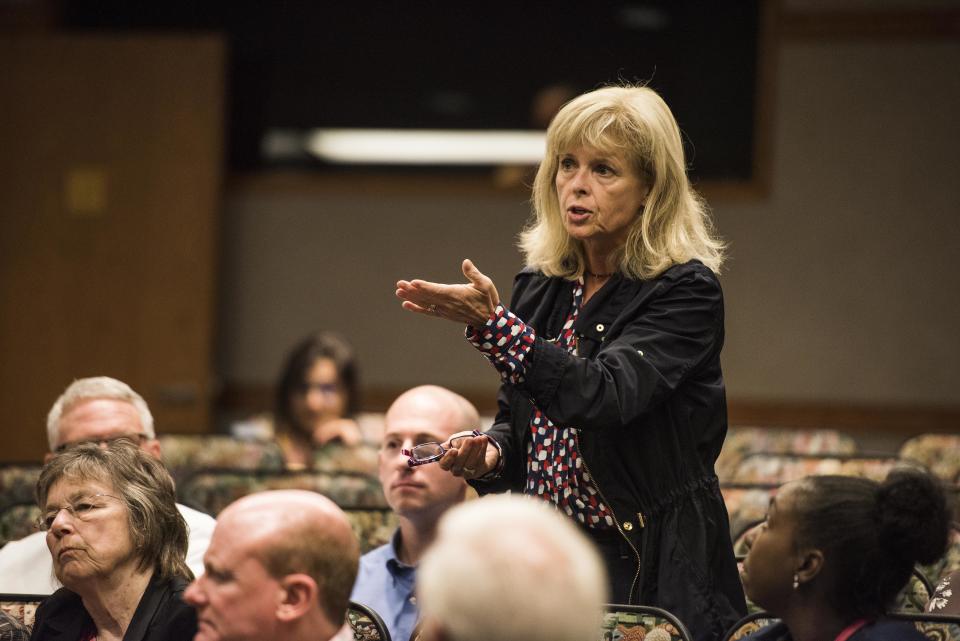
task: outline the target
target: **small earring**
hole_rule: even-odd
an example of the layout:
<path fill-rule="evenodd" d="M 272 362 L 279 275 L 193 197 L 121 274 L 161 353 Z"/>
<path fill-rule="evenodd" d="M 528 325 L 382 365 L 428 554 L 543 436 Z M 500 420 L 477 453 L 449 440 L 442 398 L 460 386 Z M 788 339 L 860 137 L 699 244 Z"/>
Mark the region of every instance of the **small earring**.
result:
<path fill-rule="evenodd" d="M 798 573 L 794 573 L 792 586 L 794 590 L 797 590 L 799 586 L 799 578 Z"/>

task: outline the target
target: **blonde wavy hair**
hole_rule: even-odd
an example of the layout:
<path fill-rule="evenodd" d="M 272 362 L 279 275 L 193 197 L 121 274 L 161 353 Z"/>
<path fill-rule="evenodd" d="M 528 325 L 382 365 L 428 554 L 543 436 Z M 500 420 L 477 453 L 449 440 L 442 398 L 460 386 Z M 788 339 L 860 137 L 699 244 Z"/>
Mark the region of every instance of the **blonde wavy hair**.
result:
<path fill-rule="evenodd" d="M 573 280 L 582 276 L 586 268 L 583 246 L 566 232 L 555 185 L 560 155 L 581 146 L 593 147 L 605 153 L 620 154 L 629 161 L 650 189 L 643 210 L 629 229 L 625 244 L 614 258 L 620 272 L 636 280 L 653 278 L 672 266 L 697 258 L 717 274 L 724 259 L 725 243 L 716 236 L 706 203 L 691 186 L 687 176 L 680 130 L 668 106 L 654 90 L 644 86 L 610 86 L 581 95 L 567 103 L 556 115 L 548 128 L 546 154 L 534 181 L 532 200 L 533 214 L 530 222 L 520 234 L 519 246 L 528 266 L 539 269 L 549 276 L 558 276 Z"/>

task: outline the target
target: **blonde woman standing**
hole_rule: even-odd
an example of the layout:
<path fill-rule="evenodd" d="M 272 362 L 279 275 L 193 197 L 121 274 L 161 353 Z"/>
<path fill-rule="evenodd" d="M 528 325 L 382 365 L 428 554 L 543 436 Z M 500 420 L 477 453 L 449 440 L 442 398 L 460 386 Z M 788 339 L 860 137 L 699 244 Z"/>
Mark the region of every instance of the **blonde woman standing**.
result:
<path fill-rule="evenodd" d="M 722 291 L 717 277 L 723 258 L 723 244 L 715 237 L 705 205 L 689 184 L 679 129 L 669 108 L 656 92 L 643 86 L 606 87 L 577 97 L 563 107 L 547 129 L 547 151 L 534 182 L 534 219 L 520 237 L 527 267 L 517 276 L 509 308 L 501 304 L 495 285 L 467 259 L 462 265 L 467 284 L 441 284 L 418 280 L 399 280 L 396 292 L 406 310 L 465 324 L 467 338 L 493 365 L 502 377 L 498 415 L 488 437 L 477 437 L 444 455 L 439 465 L 468 479 L 481 494 L 510 490 L 540 497 L 574 520 L 596 544 L 608 569 L 614 603 L 655 604 L 677 613 L 698 640 L 717 638 L 746 611 L 728 532 L 728 518 L 713 467 L 727 430 L 725 391 L 719 358 L 724 336 Z"/>

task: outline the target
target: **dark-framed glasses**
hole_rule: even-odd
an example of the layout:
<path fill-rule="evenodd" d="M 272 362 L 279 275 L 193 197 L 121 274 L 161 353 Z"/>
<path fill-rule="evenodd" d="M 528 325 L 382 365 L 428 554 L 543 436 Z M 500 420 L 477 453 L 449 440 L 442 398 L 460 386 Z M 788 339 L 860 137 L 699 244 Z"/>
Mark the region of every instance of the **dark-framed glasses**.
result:
<path fill-rule="evenodd" d="M 100 438 L 85 439 L 61 444 L 54 448 L 54 453 L 58 454 L 73 448 L 84 444 L 93 443 L 103 446 L 107 446 L 121 439 L 127 439 L 133 441 L 139 446 L 151 438 L 142 433 L 130 433 Z"/>
<path fill-rule="evenodd" d="M 87 521 L 95 517 L 98 511 L 106 507 L 105 499 L 113 499 L 123 502 L 122 498 L 104 493 L 77 496 L 59 507 L 52 507 L 46 510 L 37 520 L 35 524 L 38 530 L 47 531 L 51 528 L 57 516 L 62 510 L 66 510 L 74 520 Z"/>
<path fill-rule="evenodd" d="M 465 439 L 480 436 L 487 436 L 478 430 L 471 430 L 453 434 L 445 443 L 435 442 L 428 442 L 420 444 L 410 449 L 401 449 L 401 454 L 408 457 L 407 465 L 413 467 L 438 461 L 446 452 L 452 449 L 458 449 Z"/>

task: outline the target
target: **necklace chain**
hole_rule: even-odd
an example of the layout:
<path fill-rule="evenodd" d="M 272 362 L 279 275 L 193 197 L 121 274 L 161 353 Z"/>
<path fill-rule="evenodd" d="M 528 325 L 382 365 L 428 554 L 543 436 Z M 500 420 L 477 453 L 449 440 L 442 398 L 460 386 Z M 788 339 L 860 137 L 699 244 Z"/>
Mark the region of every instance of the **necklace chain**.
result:
<path fill-rule="evenodd" d="M 606 273 L 594 273 L 589 271 L 585 271 L 586 275 L 598 279 L 605 279 L 610 277 L 616 272 Z"/>

